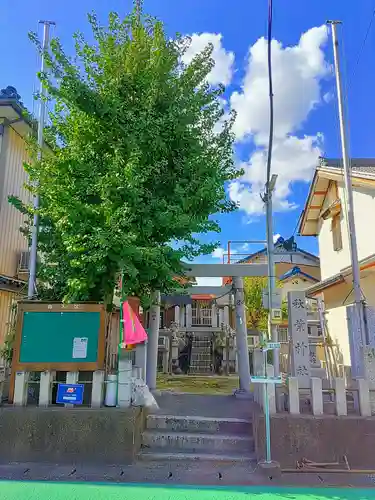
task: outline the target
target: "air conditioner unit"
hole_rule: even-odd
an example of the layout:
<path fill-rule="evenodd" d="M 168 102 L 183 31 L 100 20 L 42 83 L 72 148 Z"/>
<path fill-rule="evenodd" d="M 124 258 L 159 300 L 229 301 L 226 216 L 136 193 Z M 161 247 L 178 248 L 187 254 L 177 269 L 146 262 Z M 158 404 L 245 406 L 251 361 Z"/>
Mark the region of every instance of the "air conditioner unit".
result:
<path fill-rule="evenodd" d="M 169 338 L 166 336 L 160 336 L 158 339 L 158 346 L 159 348 L 168 349 L 169 347 Z"/>
<path fill-rule="evenodd" d="M 19 258 L 18 262 L 17 273 L 18 274 L 28 273 L 29 269 L 30 253 L 29 251 L 24 251 L 19 254 Z"/>

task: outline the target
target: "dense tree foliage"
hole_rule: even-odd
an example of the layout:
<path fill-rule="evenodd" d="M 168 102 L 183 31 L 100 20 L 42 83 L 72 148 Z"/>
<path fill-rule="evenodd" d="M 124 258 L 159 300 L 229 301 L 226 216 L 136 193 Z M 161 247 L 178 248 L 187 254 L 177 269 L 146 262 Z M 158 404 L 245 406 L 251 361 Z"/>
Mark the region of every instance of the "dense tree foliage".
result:
<path fill-rule="evenodd" d="M 108 26 L 103 28 L 94 14 L 89 16 L 94 42 L 89 44 L 80 33 L 76 35 L 75 58 L 71 59 L 65 53 L 58 39 L 53 39 L 47 61 L 48 73 L 40 75 L 54 104 L 47 140 L 54 152 L 25 166 L 30 176 L 30 189 L 41 198 L 39 248 L 42 264 L 38 270 L 39 292 L 52 299 L 110 301 L 119 272 L 124 272 L 126 293 L 147 296 L 152 289 L 170 290 L 175 285 L 174 276 L 181 274 L 181 259 L 187 260 L 212 251 L 212 246 L 200 244 L 195 235 L 220 230 L 213 214 L 229 212 L 236 208 L 226 196 L 224 184 L 239 175 L 233 165 L 233 116 L 224 121 L 220 98 L 224 88 L 214 88 L 206 83 L 206 78 L 213 66 L 210 45 L 186 67 L 180 61 L 189 43 L 188 39 L 177 36 L 171 40 L 165 33 L 162 23 L 135 10 L 122 21 L 115 13 L 110 14 Z M 11 202 L 30 217 L 34 210 L 12 197 Z M 42 51 L 35 34 L 30 37 Z"/>
<path fill-rule="evenodd" d="M 246 313 L 247 328 L 266 333 L 268 330 L 268 317 L 269 311 L 263 305 L 263 290 L 268 288 L 268 277 L 250 277 L 244 279 L 244 289 Z M 287 305 L 284 300 L 281 307 L 283 320 L 286 320 L 288 316 Z M 282 286 L 280 282 L 276 284 L 277 288 Z"/>

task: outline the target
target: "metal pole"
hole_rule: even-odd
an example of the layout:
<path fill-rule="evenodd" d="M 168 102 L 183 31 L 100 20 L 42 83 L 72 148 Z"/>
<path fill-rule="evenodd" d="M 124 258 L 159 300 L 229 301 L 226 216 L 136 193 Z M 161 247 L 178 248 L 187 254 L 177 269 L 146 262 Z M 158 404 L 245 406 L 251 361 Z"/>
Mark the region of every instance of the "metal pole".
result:
<path fill-rule="evenodd" d="M 32 299 L 36 291 L 36 278 L 37 256 L 38 233 L 39 225 L 39 216 L 37 212 L 39 208 L 40 200 L 38 194 L 35 194 L 33 202 L 34 212 L 32 232 L 32 238 L 30 252 L 29 274 L 28 291 L 28 299 Z M 41 97 L 39 110 L 38 123 L 38 147 L 37 160 L 40 161 L 42 157 L 43 138 L 43 134 L 45 119 L 45 88 L 42 81 L 40 87 L 40 93 Z M 52 21 L 40 21 L 40 23 L 44 25 L 41 62 L 41 73 L 45 72 L 45 59 L 44 52 L 47 48 L 49 41 L 49 34 L 50 26 L 56 24 Z"/>
<path fill-rule="evenodd" d="M 343 160 L 343 168 L 347 201 L 346 206 L 346 213 L 348 221 L 349 237 L 349 241 L 351 260 L 353 282 L 354 300 L 355 307 L 359 318 L 360 332 L 363 345 L 368 344 L 364 321 L 362 293 L 360 283 L 360 269 L 358 257 L 354 212 L 353 196 L 351 176 L 351 167 L 349 159 L 348 148 L 347 133 L 345 125 L 345 119 L 343 94 L 340 69 L 339 50 L 339 45 L 337 33 L 337 25 L 342 23 L 339 21 L 327 21 L 327 24 L 331 24 L 333 47 L 335 71 L 337 90 L 338 108 L 340 128 L 341 143 Z"/>
<path fill-rule="evenodd" d="M 240 387 L 239 390 L 239 394 L 243 394 L 245 395 L 250 393 L 250 386 L 251 382 L 250 375 L 250 368 L 248 347 L 247 334 L 246 317 L 244 301 L 244 297 L 243 278 L 239 277 L 233 277 L 233 281 L 235 293 L 236 326 L 236 341 L 238 361 L 239 383 Z"/>
<path fill-rule="evenodd" d="M 267 241 L 268 287 L 269 314 L 268 319 L 268 328 L 270 339 L 274 342 L 278 342 L 278 336 L 277 325 L 273 324 L 272 319 L 272 312 L 273 298 L 275 293 L 276 285 L 275 274 L 276 274 L 274 258 L 273 226 L 272 213 L 272 194 L 273 190 L 268 183 L 266 190 L 265 198 L 266 210 Z M 280 372 L 279 363 L 279 350 L 275 349 L 273 352 L 273 357 L 274 375 L 278 377 Z"/>
<path fill-rule="evenodd" d="M 267 463 L 271 463 L 271 451 L 270 428 L 270 418 L 269 405 L 268 388 L 268 384 L 264 382 L 263 387 L 264 406 L 265 420 L 265 427 L 266 449 L 266 461 Z"/>
<path fill-rule="evenodd" d="M 268 285 L 269 307 L 268 330 L 270 339 L 274 342 L 278 342 L 278 333 L 277 326 L 272 323 L 272 309 L 275 286 L 275 274 L 273 232 L 272 209 L 272 195 L 277 177 L 276 175 L 271 175 L 272 157 L 274 126 L 274 112 L 273 91 L 272 68 L 272 35 L 273 13 L 273 0 L 268 0 L 268 32 L 267 36 L 268 48 L 267 53 L 268 73 L 269 95 L 269 101 L 270 105 L 269 114 L 270 123 L 269 128 L 269 137 L 267 157 L 267 170 L 265 192 L 263 200 L 266 206 L 267 243 L 268 269 Z M 278 377 L 280 372 L 279 363 L 279 350 L 273 350 L 273 357 L 274 375 Z"/>
<path fill-rule="evenodd" d="M 152 294 L 152 304 L 150 309 L 149 332 L 147 345 L 146 364 L 146 382 L 150 390 L 156 390 L 157 372 L 158 350 L 158 343 L 160 323 L 160 292 L 155 290 Z M 172 349 L 172 341 L 170 344 L 170 349 Z"/>

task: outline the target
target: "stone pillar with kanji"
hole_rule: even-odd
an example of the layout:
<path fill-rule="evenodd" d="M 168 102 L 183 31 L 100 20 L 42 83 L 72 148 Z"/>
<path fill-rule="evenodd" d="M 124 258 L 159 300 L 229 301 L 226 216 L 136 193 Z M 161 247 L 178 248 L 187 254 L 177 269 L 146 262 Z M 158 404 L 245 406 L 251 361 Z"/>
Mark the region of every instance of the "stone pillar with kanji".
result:
<path fill-rule="evenodd" d="M 309 388 L 311 375 L 310 366 L 310 357 L 308 333 L 306 302 L 305 293 L 302 291 L 290 291 L 288 294 L 288 326 L 290 337 L 291 347 L 290 351 L 291 355 L 291 360 L 290 364 L 291 376 L 296 377 L 300 388 Z"/>

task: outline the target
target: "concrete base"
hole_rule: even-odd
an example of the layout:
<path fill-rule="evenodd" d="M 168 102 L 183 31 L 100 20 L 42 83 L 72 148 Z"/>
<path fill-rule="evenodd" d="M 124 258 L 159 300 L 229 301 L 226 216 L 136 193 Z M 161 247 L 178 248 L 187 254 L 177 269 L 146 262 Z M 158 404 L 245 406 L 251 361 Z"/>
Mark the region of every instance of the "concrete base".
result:
<path fill-rule="evenodd" d="M 375 417 L 364 418 L 357 416 L 342 416 L 324 415 L 320 416 L 306 415 L 277 414 L 271 417 L 271 456 L 281 463 L 282 468 L 294 468 L 297 460 L 304 458 L 317 462 L 341 462 L 345 468 L 342 456 L 346 455 L 351 468 L 370 469 L 375 468 L 375 436 L 374 432 L 375 426 Z M 253 424 L 257 461 L 265 460 L 265 432 L 264 417 L 260 412 L 253 415 Z"/>
<path fill-rule="evenodd" d="M 132 463 L 140 449 L 141 435 L 145 421 L 145 412 L 138 408 L 121 409 L 49 408 L 31 407 L 17 408 L 11 407 L 0 409 L 0 463 L 19 462 L 84 463 L 121 464 Z"/>
<path fill-rule="evenodd" d="M 279 462 L 273 461 L 268 462 L 263 460 L 257 463 L 259 472 L 264 476 L 266 476 L 271 479 L 280 477 L 281 475 L 281 470 Z"/>

